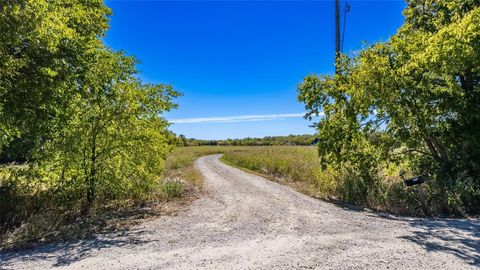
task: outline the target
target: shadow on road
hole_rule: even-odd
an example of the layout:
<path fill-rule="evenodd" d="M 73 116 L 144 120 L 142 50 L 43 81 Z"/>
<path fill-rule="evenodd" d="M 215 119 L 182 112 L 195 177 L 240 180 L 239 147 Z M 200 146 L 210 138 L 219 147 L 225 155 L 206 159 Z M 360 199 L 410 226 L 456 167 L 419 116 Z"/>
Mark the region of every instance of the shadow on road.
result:
<path fill-rule="evenodd" d="M 439 219 L 425 218 L 399 217 L 384 213 L 372 213 L 368 215 L 386 219 L 399 221 L 407 223 L 411 226 L 411 234 L 399 237 L 405 240 L 417 244 L 428 252 L 437 252 L 451 254 L 463 260 L 467 263 L 476 266 L 480 266 L 480 219 L 453 219 L 443 218 Z"/>
<path fill-rule="evenodd" d="M 417 244 L 428 252 L 438 252 L 451 254 L 474 266 L 480 266 L 480 219 L 453 219 L 443 218 L 439 219 L 406 217 L 392 215 L 387 213 L 377 212 L 370 212 L 368 216 L 403 222 L 408 223 L 411 228 L 411 234 L 399 237 L 405 240 Z M 363 207 L 341 203 L 334 203 L 339 207 L 347 211 L 360 212 L 371 211 Z"/>
<path fill-rule="evenodd" d="M 75 262 L 82 260 L 86 258 L 95 251 L 112 247 L 125 247 L 145 244 L 151 241 L 142 240 L 141 235 L 147 233 L 145 230 L 123 230 L 114 234 L 110 234 L 70 243 L 52 244 L 37 248 L 28 250 L 3 252 L 0 252 L 0 270 L 5 269 L 10 269 L 7 267 L 11 266 L 11 261 L 22 262 L 42 260 L 51 260 L 56 261 L 53 266 L 58 267 L 63 266 L 67 266 Z"/>
<path fill-rule="evenodd" d="M 466 219 L 461 220 L 451 219 L 443 219 L 439 220 L 406 220 L 413 227 L 413 234 L 411 235 L 400 237 L 417 244 L 429 252 L 437 252 L 448 253 L 454 255 L 470 264 L 480 266 L 480 220 Z"/>
<path fill-rule="evenodd" d="M 463 260 L 469 264 L 480 267 L 480 219 L 475 219 L 427 218 L 421 218 L 402 216 L 396 216 L 388 213 L 380 212 L 376 212 L 360 206 L 334 201 L 329 201 L 344 210 L 359 213 L 364 212 L 368 212 L 367 216 L 385 219 L 407 223 L 411 228 L 411 234 L 402 236 L 400 238 L 418 245 L 428 252 L 437 252 L 451 254 Z"/>

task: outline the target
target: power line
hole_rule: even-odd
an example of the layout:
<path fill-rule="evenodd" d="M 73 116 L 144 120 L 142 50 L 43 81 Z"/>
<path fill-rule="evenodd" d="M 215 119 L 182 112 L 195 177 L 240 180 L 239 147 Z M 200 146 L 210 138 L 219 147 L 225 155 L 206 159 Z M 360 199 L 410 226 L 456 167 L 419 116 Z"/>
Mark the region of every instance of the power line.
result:
<path fill-rule="evenodd" d="M 345 32 L 346 24 L 346 16 L 347 14 L 350 10 L 350 4 L 346 0 L 345 5 L 343 12 L 343 29 L 341 29 L 340 20 L 341 17 L 340 10 L 341 9 L 340 0 L 335 0 L 335 74 L 338 74 L 339 70 L 338 69 L 338 65 L 337 65 L 340 55 L 343 50 Z M 340 38 L 340 32 L 342 32 L 342 36 Z"/>
<path fill-rule="evenodd" d="M 344 21 L 343 22 L 342 39 L 341 40 L 341 51 L 343 51 L 344 41 L 345 32 L 346 26 L 346 22 L 347 14 L 350 10 L 350 5 L 347 0 L 345 3 L 345 5 L 343 17 Z"/>
<path fill-rule="evenodd" d="M 335 3 L 335 74 L 338 74 L 339 71 L 338 66 L 338 62 L 340 54 L 341 47 L 340 44 L 340 0 L 336 0 Z"/>

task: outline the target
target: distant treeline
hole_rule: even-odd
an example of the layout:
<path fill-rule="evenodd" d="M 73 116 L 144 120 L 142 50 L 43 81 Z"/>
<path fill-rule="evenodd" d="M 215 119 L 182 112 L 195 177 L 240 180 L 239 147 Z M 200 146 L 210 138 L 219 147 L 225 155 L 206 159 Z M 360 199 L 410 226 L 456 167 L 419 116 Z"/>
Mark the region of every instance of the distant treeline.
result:
<path fill-rule="evenodd" d="M 269 136 L 261 138 L 253 138 L 249 137 L 240 139 L 212 140 L 203 140 L 191 138 L 187 138 L 183 135 L 178 135 L 178 146 L 203 146 L 207 145 L 222 146 L 263 146 L 286 145 L 311 145 L 315 140 L 315 135 L 305 134 L 303 135 L 274 136 Z"/>

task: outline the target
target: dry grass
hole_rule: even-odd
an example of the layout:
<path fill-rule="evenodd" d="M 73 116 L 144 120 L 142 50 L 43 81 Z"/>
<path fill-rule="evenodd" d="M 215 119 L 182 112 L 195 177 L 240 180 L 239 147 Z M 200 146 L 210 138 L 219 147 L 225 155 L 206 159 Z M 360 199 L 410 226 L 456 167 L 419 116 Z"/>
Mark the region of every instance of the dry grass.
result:
<path fill-rule="evenodd" d="M 311 196 L 325 198 L 327 194 L 331 196 L 333 192 L 323 192 L 322 187 L 327 187 L 318 183 L 325 179 L 325 172 L 321 172 L 319 160 L 316 148 L 307 146 L 267 146 L 265 147 L 243 147 L 234 151 L 227 151 L 221 160 L 230 165 L 258 173 L 274 181 L 294 187 L 297 190 Z"/>
<path fill-rule="evenodd" d="M 17 250 L 54 242 L 62 242 L 89 238 L 96 234 L 112 232 L 128 228 L 143 221 L 163 215 L 173 215 L 182 210 L 187 205 L 198 197 L 199 193 L 189 193 L 188 195 L 170 200 L 156 199 L 151 199 L 143 201 L 126 200 L 111 202 L 105 205 L 100 205 L 95 208 L 89 216 L 81 216 L 79 213 L 80 209 L 60 209 L 56 207 L 46 208 L 40 213 L 34 215 L 14 230 L 9 231 L 0 237 L 0 250 Z"/>
<path fill-rule="evenodd" d="M 422 215 L 421 210 L 418 203 L 415 190 L 404 186 L 400 178 L 380 174 L 373 184 L 368 184 L 354 171 L 347 169 L 338 172 L 331 168 L 321 171 L 320 162 L 316 148 L 307 146 L 268 146 L 266 147 L 243 147 L 230 151 L 226 151 L 222 159 L 227 164 L 255 172 L 277 182 L 291 186 L 298 191 L 313 197 L 335 202 L 345 202 L 367 207 L 376 210 L 408 215 Z"/>

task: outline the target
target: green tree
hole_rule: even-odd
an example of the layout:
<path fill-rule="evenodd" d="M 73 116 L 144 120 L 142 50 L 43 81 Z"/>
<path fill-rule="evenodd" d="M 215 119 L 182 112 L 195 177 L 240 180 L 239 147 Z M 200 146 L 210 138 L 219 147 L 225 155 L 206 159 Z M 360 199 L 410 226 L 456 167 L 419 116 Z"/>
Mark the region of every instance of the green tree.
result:
<path fill-rule="evenodd" d="M 0 2 L 0 119 L 0 147 L 16 137 L 26 137 L 30 140 L 36 141 L 41 134 L 44 138 L 52 126 L 48 123 L 53 119 L 61 118 L 65 108 L 77 92 L 85 65 L 90 59 L 92 52 L 96 48 L 103 46 L 99 37 L 103 36 L 108 27 L 108 16 L 110 11 L 101 0 L 91 0 L 87 1 L 73 0 L 52 1 L 44 0 L 5 0 Z"/>
<path fill-rule="evenodd" d="M 182 146 L 187 146 L 188 142 L 187 141 L 187 137 L 186 139 L 185 135 L 181 134 L 180 136 L 179 134 L 179 144 Z"/>
<path fill-rule="evenodd" d="M 307 117 L 324 114 L 318 125 L 320 142 L 319 151 L 324 166 L 334 166 L 338 168 L 352 166 L 359 172 L 367 187 L 371 186 L 380 169 L 389 161 L 408 161 L 412 173 L 430 175 L 434 180 L 432 185 L 434 199 L 441 205 L 441 211 L 462 211 L 462 207 L 470 211 L 477 211 L 480 200 L 480 147 L 480 109 L 479 104 L 480 96 L 480 3 L 476 1 L 409 1 L 404 13 L 406 18 L 405 23 L 389 41 L 369 46 L 353 57 L 343 56 L 338 62 L 340 74 L 332 76 L 308 75 L 299 87 L 299 100 L 305 103 L 308 111 Z"/>
<path fill-rule="evenodd" d="M 163 160 L 174 145 L 170 143 L 171 135 L 167 128 L 169 123 L 160 115 L 175 106 L 171 99 L 179 95 L 171 86 L 163 85 L 142 84 L 135 76 L 134 59 L 106 49 L 100 49 L 88 65 L 81 91 L 72 101 L 68 111 L 68 117 L 61 119 L 51 137 L 37 153 L 36 160 L 41 161 L 38 168 L 46 175 L 42 179 L 48 179 L 54 185 L 67 183 L 73 190 L 68 191 L 68 194 L 84 195 L 86 209 L 90 208 L 98 194 L 107 199 L 145 195 L 160 181 L 160 176 L 163 170 Z"/>
<path fill-rule="evenodd" d="M 59 1 L 37 0 L 9 0 L 0 2 L 0 116 L 2 120 L 0 124 L 0 145 L 6 145 L 13 139 L 25 145 L 24 141 L 30 142 L 28 160 L 30 169 L 26 175 L 29 185 L 36 185 L 38 192 L 48 192 L 63 204 L 84 202 L 84 210 L 89 211 L 97 198 L 110 199 L 145 196 L 160 181 L 165 157 L 173 145 L 174 137 L 168 129 L 168 122 L 162 117 L 163 113 L 175 107 L 171 100 L 179 95 L 170 85 L 144 84 L 139 80 L 135 66 L 135 59 L 107 48 L 100 39 L 108 28 L 108 18 L 110 11 L 101 0 L 69 0 Z"/>

